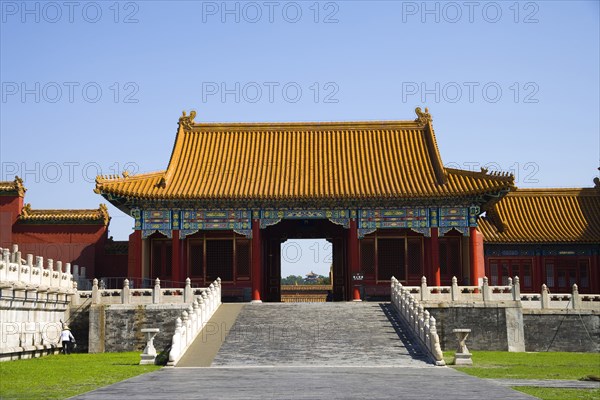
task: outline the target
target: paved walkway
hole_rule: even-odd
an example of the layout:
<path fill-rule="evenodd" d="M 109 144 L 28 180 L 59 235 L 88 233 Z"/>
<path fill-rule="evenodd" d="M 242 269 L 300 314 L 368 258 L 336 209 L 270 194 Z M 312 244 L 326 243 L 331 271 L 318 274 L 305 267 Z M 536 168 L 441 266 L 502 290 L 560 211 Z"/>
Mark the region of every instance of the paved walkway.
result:
<path fill-rule="evenodd" d="M 188 399 L 457 399 L 529 399 L 533 398 L 493 381 L 475 378 L 450 368 L 433 366 L 419 348 L 413 347 L 409 337 L 389 304 L 365 303 L 290 303 L 286 304 L 252 304 L 224 305 L 214 316 L 205 330 L 175 368 L 166 368 L 81 395 L 76 399 L 163 399 L 167 398 Z"/>
<path fill-rule="evenodd" d="M 277 367 L 200 368 L 166 368 L 87 393 L 75 398 L 88 400 L 123 399 L 131 400 L 174 399 L 242 399 L 246 400 L 263 399 L 403 399 L 407 400 L 418 399 L 470 400 L 493 399 L 535 399 L 530 396 L 492 382 L 472 377 L 447 367 L 315 367 Z"/>

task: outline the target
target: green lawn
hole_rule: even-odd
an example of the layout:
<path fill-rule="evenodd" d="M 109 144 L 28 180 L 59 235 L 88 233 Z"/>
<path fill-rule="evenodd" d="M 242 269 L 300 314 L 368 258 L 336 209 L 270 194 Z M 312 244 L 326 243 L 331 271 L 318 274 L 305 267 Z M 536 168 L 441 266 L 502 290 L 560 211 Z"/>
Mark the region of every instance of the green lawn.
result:
<path fill-rule="evenodd" d="M 34 359 L 5 362 L 0 363 L 0 399 L 63 399 L 123 380 L 131 377 L 162 368 L 158 366 L 150 365 L 139 366 L 140 352 L 123 353 L 55 355 Z"/>
<path fill-rule="evenodd" d="M 545 400 L 596 400 L 600 398 L 600 390 L 594 389 L 586 390 L 588 389 L 574 389 L 552 388 L 528 387 L 515 387 L 514 389 Z"/>
<path fill-rule="evenodd" d="M 470 375 L 482 378 L 539 379 L 556 379 L 577 380 L 591 376 L 600 377 L 600 354 L 586 353 L 547 352 L 543 353 L 519 353 L 480 351 L 474 351 L 472 357 L 474 366 L 453 367 Z M 537 387 L 514 387 L 513 389 L 526 393 L 544 400 L 595 400 L 600 398 L 600 389 L 572 389 Z M 453 360 L 454 351 L 444 352 L 446 362 L 450 365 Z"/>
<path fill-rule="evenodd" d="M 482 378 L 540 379 L 580 379 L 592 375 L 600 377 L 600 353 L 578 353 L 556 352 L 530 353 L 497 352 L 485 351 L 473 351 L 473 366 L 463 367 L 453 367 L 468 374 Z M 445 352 L 445 359 L 449 365 L 453 359 L 453 352 Z"/>

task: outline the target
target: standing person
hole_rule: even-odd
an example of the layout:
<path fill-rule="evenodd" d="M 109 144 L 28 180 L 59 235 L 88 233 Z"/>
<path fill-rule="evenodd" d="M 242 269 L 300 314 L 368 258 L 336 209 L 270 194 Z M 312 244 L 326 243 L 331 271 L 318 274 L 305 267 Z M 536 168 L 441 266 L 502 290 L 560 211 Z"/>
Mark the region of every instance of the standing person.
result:
<path fill-rule="evenodd" d="M 61 340 L 63 345 L 63 349 L 62 350 L 63 354 L 71 354 L 72 344 L 76 343 L 75 342 L 75 339 L 70 330 L 69 326 L 65 324 L 61 333 Z"/>

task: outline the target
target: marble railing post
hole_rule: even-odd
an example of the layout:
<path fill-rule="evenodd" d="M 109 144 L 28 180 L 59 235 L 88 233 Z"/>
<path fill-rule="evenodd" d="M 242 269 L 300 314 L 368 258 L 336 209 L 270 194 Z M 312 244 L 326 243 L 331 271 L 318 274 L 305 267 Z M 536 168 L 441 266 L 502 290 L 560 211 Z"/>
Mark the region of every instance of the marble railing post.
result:
<path fill-rule="evenodd" d="M 17 258 L 18 246 L 17 244 L 13 244 L 12 247 L 11 258 L 11 262 L 15 263 L 19 262 L 20 264 L 20 259 Z"/>
<path fill-rule="evenodd" d="M 572 303 L 573 309 L 581 309 L 581 300 L 579 295 L 578 286 L 575 284 L 573 284 L 572 289 Z"/>
<path fill-rule="evenodd" d="M 196 299 L 195 298 L 192 302 L 192 311 L 194 323 L 194 330 L 196 331 L 198 330 L 201 323 L 199 312 L 199 308 L 198 303 Z"/>
<path fill-rule="evenodd" d="M 193 298 L 193 293 L 191 287 L 191 281 L 189 277 L 185 280 L 184 298 L 184 302 L 187 303 L 191 302 Z"/>
<path fill-rule="evenodd" d="M 181 349 L 182 325 L 182 320 L 178 317 L 175 323 L 176 327 L 172 340 L 171 349 L 169 355 L 169 363 L 174 363 L 178 361 L 181 355 Z"/>
<path fill-rule="evenodd" d="M 203 321 L 207 321 L 208 310 L 209 306 L 209 300 L 206 291 L 203 291 L 201 295 L 203 300 L 203 306 L 204 304 L 203 311 Z"/>
<path fill-rule="evenodd" d="M 190 305 L 187 310 L 189 320 L 190 324 L 190 335 L 189 339 L 188 344 L 192 342 L 194 338 L 194 333 L 196 332 L 197 324 L 197 317 L 195 313 L 194 314 L 194 309 L 192 305 Z"/>
<path fill-rule="evenodd" d="M 549 304 L 550 300 L 549 297 L 548 289 L 546 284 L 542 284 L 540 302 L 541 300 L 541 307 L 542 309 L 549 308 Z"/>
<path fill-rule="evenodd" d="M 513 281 L 512 290 L 512 295 L 513 301 L 519 301 L 521 300 L 520 289 L 520 281 L 518 276 L 515 276 Z"/>
<path fill-rule="evenodd" d="M 422 276 L 421 280 L 420 295 L 420 300 L 429 300 L 430 295 L 429 290 L 427 285 L 427 281 L 425 276 Z"/>
<path fill-rule="evenodd" d="M 182 322 L 182 326 L 184 329 L 182 337 L 182 345 L 185 347 L 188 343 L 189 329 L 188 318 L 188 314 L 186 310 L 185 310 L 183 311 L 182 312 L 182 319 L 181 317 Z"/>
<path fill-rule="evenodd" d="M 129 304 L 130 302 L 130 292 L 129 281 L 128 279 L 124 279 L 123 284 L 123 288 L 121 292 L 121 303 L 124 304 Z"/>
<path fill-rule="evenodd" d="M 0 265 L 0 281 L 6 281 L 7 279 L 8 272 L 10 261 L 10 254 L 8 250 L 6 249 L 2 249 L 2 265 Z"/>
<path fill-rule="evenodd" d="M 75 306 L 77 306 L 81 304 L 81 301 L 80 296 L 77 289 L 78 284 L 77 281 L 73 280 L 72 283 L 73 296 L 71 298 L 71 304 Z"/>
<path fill-rule="evenodd" d="M 458 285 L 456 276 L 453 276 L 451 282 L 451 302 L 458 301 L 460 292 Z"/>
<path fill-rule="evenodd" d="M 482 293 L 483 301 L 489 301 L 492 299 L 491 295 L 491 291 L 489 285 L 487 276 L 484 276 L 483 281 L 482 289 Z"/>
<path fill-rule="evenodd" d="M 153 288 L 152 298 L 153 304 L 159 304 L 161 301 L 161 291 L 160 280 L 161 279 L 157 278 L 155 280 L 154 290 Z"/>
<path fill-rule="evenodd" d="M 209 286 L 209 292 L 210 304 L 211 310 L 215 305 L 216 299 L 214 295 L 214 284 L 211 283 Z"/>
<path fill-rule="evenodd" d="M 221 305 L 222 303 L 222 294 L 221 279 L 219 276 L 216 281 L 217 283 L 218 292 L 217 294 L 218 304 Z"/>
<path fill-rule="evenodd" d="M 101 301 L 100 294 L 98 286 L 98 279 L 96 278 L 93 279 L 92 288 L 92 304 L 100 304 Z"/>
<path fill-rule="evenodd" d="M 423 340 L 425 344 L 429 344 L 429 339 L 430 319 L 431 315 L 430 315 L 429 311 L 425 310 L 423 314 Z"/>
<path fill-rule="evenodd" d="M 77 264 L 73 264 L 75 265 L 72 265 L 72 273 L 73 277 L 72 277 L 75 282 L 79 283 L 79 267 Z"/>
<path fill-rule="evenodd" d="M 437 333 L 436 320 L 433 316 L 430 319 L 430 337 L 431 343 L 430 348 L 435 360 L 436 360 L 436 365 L 444 366 L 445 362 L 443 358 L 443 353 L 440 346 L 439 337 Z"/>

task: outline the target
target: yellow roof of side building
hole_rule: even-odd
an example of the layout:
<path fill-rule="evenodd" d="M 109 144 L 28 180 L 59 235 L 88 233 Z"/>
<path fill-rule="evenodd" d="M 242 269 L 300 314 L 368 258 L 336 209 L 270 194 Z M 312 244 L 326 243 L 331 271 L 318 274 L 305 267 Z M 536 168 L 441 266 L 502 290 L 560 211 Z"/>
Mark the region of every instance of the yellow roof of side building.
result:
<path fill-rule="evenodd" d="M 30 204 L 26 204 L 22 209 L 18 221 L 31 224 L 84 224 L 103 225 L 107 226 L 110 220 L 108 210 L 105 204 L 100 204 L 99 209 L 32 209 Z"/>
<path fill-rule="evenodd" d="M 510 193 L 490 209 L 485 217 L 479 218 L 478 225 L 487 243 L 600 243 L 600 188 L 582 188 L 578 189 L 519 189 Z"/>
<path fill-rule="evenodd" d="M 445 168 L 442 164 L 429 114 L 417 109 L 418 119 L 411 121 L 260 123 L 194 123 L 195 111 L 180 118 L 178 131 L 170 161 L 165 171 L 128 176 L 99 176 L 96 181 L 96 193 L 133 199 L 238 200 L 242 199 L 271 201 L 288 200 L 354 199 L 435 198 L 462 197 L 506 191 L 514 188 L 512 175 L 490 174 Z"/>

